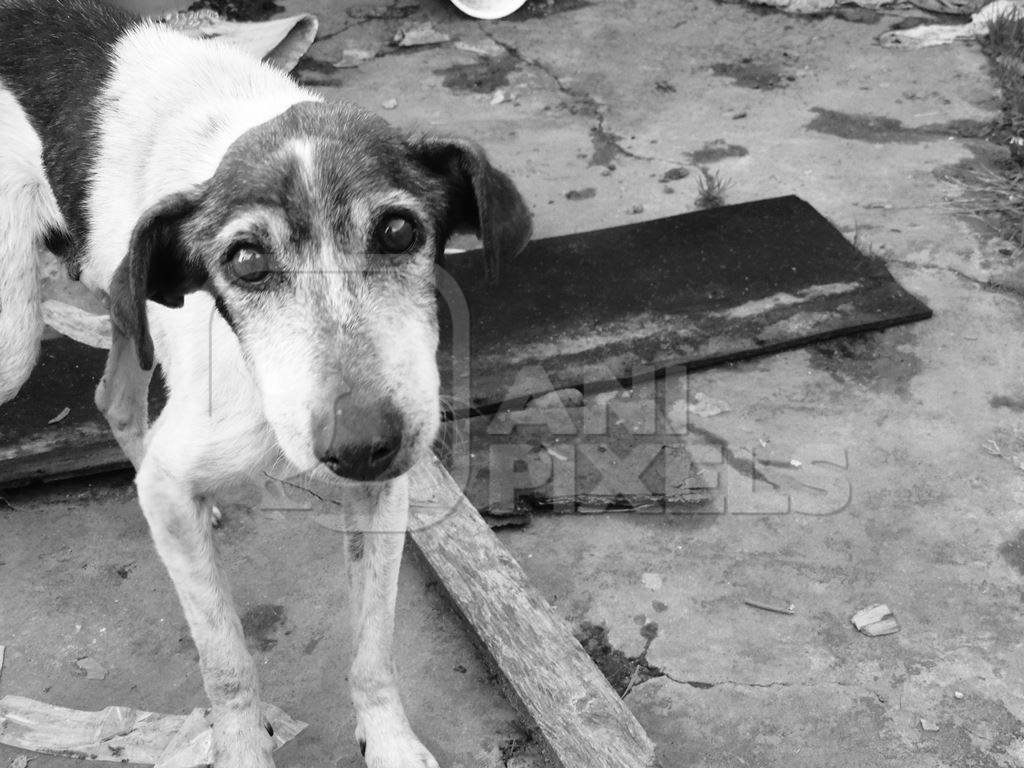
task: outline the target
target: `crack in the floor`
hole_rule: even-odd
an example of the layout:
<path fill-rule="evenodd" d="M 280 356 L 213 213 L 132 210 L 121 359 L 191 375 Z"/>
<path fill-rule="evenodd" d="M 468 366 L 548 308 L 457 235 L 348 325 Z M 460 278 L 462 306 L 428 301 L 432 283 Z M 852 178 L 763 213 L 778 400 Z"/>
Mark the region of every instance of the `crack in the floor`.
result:
<path fill-rule="evenodd" d="M 886 259 L 885 264 L 894 265 L 910 269 L 921 269 L 948 273 L 968 283 L 990 292 L 1024 299 L 1024 288 L 1019 288 L 994 282 L 990 279 L 983 279 L 972 276 L 953 267 L 940 265 L 919 263 L 904 259 Z"/>
<path fill-rule="evenodd" d="M 617 155 L 645 162 L 660 162 L 677 165 L 678 161 L 672 161 L 654 156 L 642 155 L 626 148 L 621 143 L 621 137 L 609 130 L 607 126 L 607 117 L 602 104 L 590 94 L 566 83 L 549 65 L 537 58 L 531 58 L 524 55 L 517 46 L 499 38 L 481 23 L 478 28 L 484 36 L 518 62 L 540 71 L 552 81 L 560 93 L 572 99 L 569 108 L 570 114 L 580 114 L 595 121 L 590 130 L 595 151 L 591 161 L 592 165 L 609 165 Z"/>
<path fill-rule="evenodd" d="M 823 681 L 807 682 L 777 681 L 761 682 L 739 681 L 729 679 L 713 681 L 690 680 L 677 677 L 663 670 L 661 676 L 675 683 L 689 686 L 703 691 L 722 686 L 745 688 L 760 688 L 764 689 L 777 688 L 810 688 L 822 686 L 851 687 L 858 687 L 857 684 L 840 681 Z"/>

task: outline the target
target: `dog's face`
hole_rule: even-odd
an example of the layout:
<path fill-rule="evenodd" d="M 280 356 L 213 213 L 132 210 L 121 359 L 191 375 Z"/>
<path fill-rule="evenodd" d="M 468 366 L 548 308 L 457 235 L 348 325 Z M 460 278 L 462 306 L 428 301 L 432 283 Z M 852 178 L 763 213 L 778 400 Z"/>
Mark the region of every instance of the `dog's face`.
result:
<path fill-rule="evenodd" d="M 403 472 L 431 446 L 439 421 L 439 381 L 435 358 L 438 340 L 433 270 L 449 234 L 460 229 L 480 232 L 490 262 L 518 253 L 530 237 L 527 207 L 507 177 L 490 166 L 479 147 L 464 141 L 403 137 L 378 118 L 349 106 L 308 102 L 248 132 L 232 144 L 212 178 L 198 188 L 168 197 L 141 216 L 110 292 L 113 322 L 137 339 L 141 364 L 151 366 L 153 353 L 145 315 L 145 299 L 179 307 L 187 292 L 203 289 L 213 294 L 217 309 L 235 333 L 261 393 L 263 409 L 288 460 L 305 471 L 321 464 L 349 480 L 381 480 Z"/>

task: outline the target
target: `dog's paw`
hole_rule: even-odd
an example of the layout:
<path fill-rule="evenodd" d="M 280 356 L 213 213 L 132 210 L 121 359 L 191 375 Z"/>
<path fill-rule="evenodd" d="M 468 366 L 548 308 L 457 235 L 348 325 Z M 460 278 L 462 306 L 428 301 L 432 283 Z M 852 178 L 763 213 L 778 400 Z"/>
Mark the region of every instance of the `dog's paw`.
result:
<path fill-rule="evenodd" d="M 439 768 L 439 764 L 408 727 L 409 726 L 395 726 L 390 728 L 384 727 L 373 729 L 357 727 L 356 736 L 357 742 L 366 762 L 367 768 Z"/>
<path fill-rule="evenodd" d="M 213 736 L 214 768 L 274 768 L 274 762 L 271 754 L 274 746 L 271 727 L 259 712 L 222 713 L 214 712 Z"/>

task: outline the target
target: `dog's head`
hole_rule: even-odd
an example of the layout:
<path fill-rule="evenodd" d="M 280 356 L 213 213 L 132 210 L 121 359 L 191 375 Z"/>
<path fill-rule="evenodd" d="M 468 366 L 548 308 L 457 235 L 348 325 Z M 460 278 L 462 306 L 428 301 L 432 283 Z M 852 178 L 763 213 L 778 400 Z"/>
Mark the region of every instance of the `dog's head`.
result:
<path fill-rule="evenodd" d="M 141 363 L 148 368 L 153 364 L 153 343 L 148 331 L 146 300 L 181 307 L 186 293 L 206 289 L 234 332 L 261 393 L 263 410 L 288 460 L 305 470 L 323 464 L 340 476 L 357 480 L 387 479 L 403 472 L 432 444 L 439 422 L 439 378 L 435 360 L 438 338 L 433 270 L 450 234 L 464 229 L 480 233 L 492 275 L 501 258 L 518 254 L 530 237 L 530 219 L 525 204 L 508 177 L 491 166 L 481 148 L 468 141 L 401 135 L 381 119 L 348 105 L 299 103 L 276 118 L 247 132 L 229 147 L 213 177 L 196 188 L 167 197 L 143 214 L 135 227 L 128 252 L 111 285 L 111 317 L 117 326 L 136 340 Z"/>

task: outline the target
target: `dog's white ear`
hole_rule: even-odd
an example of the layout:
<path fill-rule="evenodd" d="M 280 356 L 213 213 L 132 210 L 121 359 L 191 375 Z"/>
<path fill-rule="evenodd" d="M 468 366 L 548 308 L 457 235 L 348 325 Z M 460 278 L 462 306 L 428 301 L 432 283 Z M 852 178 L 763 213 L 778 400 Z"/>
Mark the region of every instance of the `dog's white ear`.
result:
<path fill-rule="evenodd" d="M 483 149 L 475 143 L 464 139 L 424 137 L 412 141 L 413 155 L 430 170 L 445 180 L 447 189 L 449 231 L 473 231 L 483 240 L 485 278 L 492 283 L 497 281 L 500 262 L 520 253 L 529 241 L 532 233 L 531 215 L 524 200 L 509 177 L 491 165 Z"/>
<path fill-rule="evenodd" d="M 146 300 L 152 300 L 170 307 L 182 307 L 185 294 L 198 290 L 207 282 L 208 276 L 204 266 L 192 258 L 186 245 L 183 228 L 189 217 L 196 211 L 201 194 L 198 189 L 165 197 L 142 214 L 136 224 L 131 237 L 128 252 L 115 272 L 109 291 L 111 320 L 124 334 L 135 340 L 140 364 L 145 371 L 153 367 L 153 343 L 150 335 L 146 311 Z"/>

